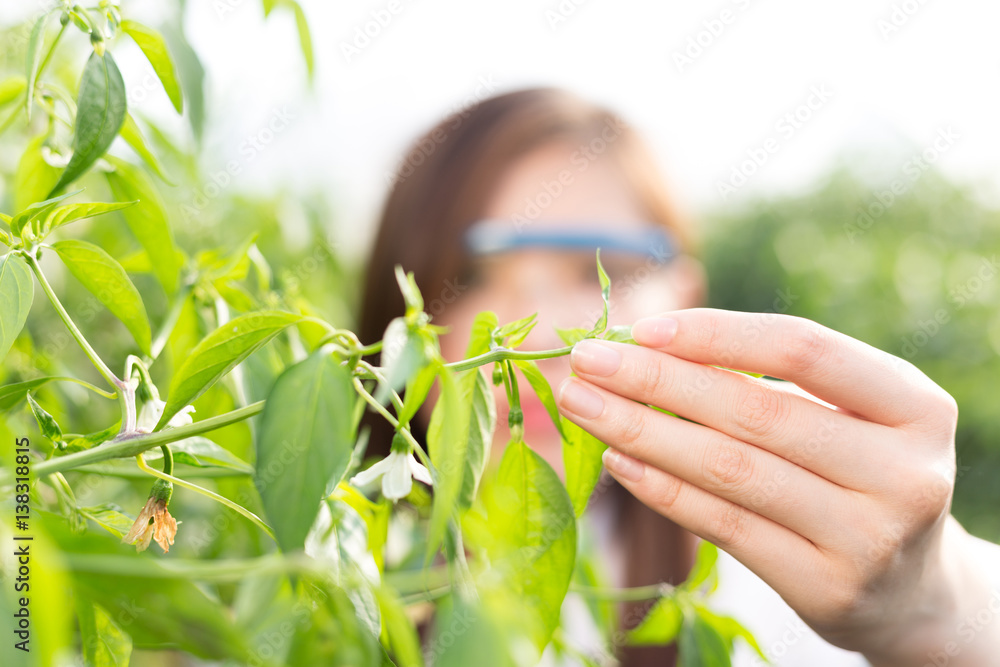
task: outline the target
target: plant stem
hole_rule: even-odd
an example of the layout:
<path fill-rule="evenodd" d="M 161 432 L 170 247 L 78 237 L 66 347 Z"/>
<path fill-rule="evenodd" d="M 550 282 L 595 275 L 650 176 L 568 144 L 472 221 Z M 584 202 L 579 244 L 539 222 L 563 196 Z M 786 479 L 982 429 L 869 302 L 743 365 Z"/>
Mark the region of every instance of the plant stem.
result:
<path fill-rule="evenodd" d="M 383 342 L 381 341 L 377 341 L 369 345 L 358 348 L 357 352 L 361 354 L 361 356 L 367 356 L 375 354 L 380 352 L 382 348 Z"/>
<path fill-rule="evenodd" d="M 155 559 L 109 554 L 68 553 L 62 554 L 72 571 L 138 577 L 153 579 L 177 579 L 181 578 L 202 581 L 227 582 L 239 581 L 251 575 L 278 573 L 327 574 L 335 565 L 328 562 L 318 561 L 303 555 L 268 555 L 250 559 L 227 559 L 211 561 L 192 559 L 159 558 Z"/>
<path fill-rule="evenodd" d="M 163 457 L 163 474 L 172 475 L 174 462 L 172 451 L 169 445 L 165 444 L 160 447 Z M 140 460 L 143 454 L 138 454 Z"/>
<path fill-rule="evenodd" d="M 57 472 L 53 477 L 56 483 L 62 488 L 63 492 L 72 503 L 74 510 L 76 506 L 76 500 L 75 495 L 64 476 Z"/>
<path fill-rule="evenodd" d="M 71 334 L 100 373 L 116 391 L 120 388 L 120 381 L 94 350 L 75 324 L 72 319 L 59 300 L 44 275 L 33 253 L 29 252 L 22 252 L 23 255 L 36 277 L 40 285 Z"/>
<path fill-rule="evenodd" d="M 228 507 L 246 518 L 258 526 L 274 540 L 277 541 L 272 529 L 254 513 L 231 500 L 204 488 L 150 467 L 145 462 L 141 452 L 136 457 L 137 464 L 144 472 L 174 484 L 193 491 L 216 501 Z"/>
<path fill-rule="evenodd" d="M 117 398 L 117 394 L 113 392 L 108 392 L 92 384 L 80 379 L 66 376 L 50 376 L 46 379 L 49 381 L 63 381 L 77 384 L 105 398 L 112 399 L 112 400 Z M 33 381 L 29 380 L 19 384 L 23 384 Z M 14 385 L 6 385 L 9 387 Z"/>
<path fill-rule="evenodd" d="M 401 414 L 403 407 L 403 401 L 397 392 L 390 386 L 388 381 L 378 368 L 362 360 L 358 360 L 358 366 L 364 370 L 372 374 L 376 380 L 380 382 L 385 386 L 389 388 L 390 394 L 390 399 L 397 414 Z"/>
<path fill-rule="evenodd" d="M 117 392 L 108 392 L 99 388 L 92 384 L 80 379 L 69 377 L 60 377 L 55 379 L 68 381 L 82 386 L 103 397 L 113 400 L 117 398 Z"/>
<path fill-rule="evenodd" d="M 423 465 L 433 472 L 434 468 L 427 454 L 422 447 L 413 436 L 408 427 L 400 428 L 398 420 L 368 392 L 359 378 L 355 377 L 353 381 L 355 388 L 359 395 L 393 426 L 413 448 Z"/>
<path fill-rule="evenodd" d="M 558 357 L 567 355 L 572 351 L 573 345 L 560 348 L 540 351 L 519 351 L 506 348 L 498 348 L 483 354 L 460 361 L 445 364 L 444 366 L 454 371 L 463 371 L 478 367 L 493 362 L 507 360 L 538 360 Z"/>
<path fill-rule="evenodd" d="M 631 601 L 639 601 L 662 598 L 673 593 L 675 587 L 665 583 L 629 588 L 606 588 L 571 585 L 570 590 L 583 596 L 605 600 L 622 602 Z"/>
<path fill-rule="evenodd" d="M 472 574 L 466 557 L 463 537 L 460 526 L 453 520 L 449 522 L 449 529 L 452 533 L 454 542 L 455 556 L 452 576 L 463 596 L 468 601 L 473 601 L 478 597 Z"/>
<path fill-rule="evenodd" d="M 452 590 L 451 586 L 445 586 L 424 591 L 420 591 L 407 595 L 402 595 L 400 599 L 403 606 L 408 606 L 422 602 L 427 602 L 436 600 L 449 594 Z"/>
<path fill-rule="evenodd" d="M 402 595 L 413 595 L 443 588 L 450 588 L 449 580 L 450 575 L 446 567 L 432 567 L 427 569 L 399 570 L 385 573 L 383 581 L 396 590 Z"/>
<path fill-rule="evenodd" d="M 46 54 L 38 68 L 35 80 L 39 81 L 46 67 L 54 54 L 56 47 L 65 31 L 68 23 L 62 25 L 54 40 L 50 46 Z"/>
<path fill-rule="evenodd" d="M 154 447 L 204 433 L 244 420 L 263 411 L 265 401 L 262 400 L 232 411 L 183 426 L 150 433 L 126 437 L 120 440 L 114 439 L 94 448 L 52 459 L 36 464 L 33 470 L 38 477 L 74 469 L 81 466 L 116 458 L 131 457 Z"/>

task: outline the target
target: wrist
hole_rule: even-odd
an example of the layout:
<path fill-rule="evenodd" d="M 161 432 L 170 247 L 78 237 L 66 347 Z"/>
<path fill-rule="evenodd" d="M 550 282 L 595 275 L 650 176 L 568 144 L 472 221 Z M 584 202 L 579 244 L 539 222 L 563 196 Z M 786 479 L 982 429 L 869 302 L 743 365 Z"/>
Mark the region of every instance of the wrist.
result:
<path fill-rule="evenodd" d="M 895 609 L 888 609 L 886 613 L 900 616 L 890 636 L 883 635 L 883 641 L 864 653 L 874 667 L 959 667 L 988 665 L 1000 654 L 1000 588 L 989 586 L 987 574 L 973 556 L 972 539 L 953 517 L 948 516 L 939 537 L 939 544 L 925 563 L 919 584 L 912 589 L 914 594 L 898 602 Z"/>

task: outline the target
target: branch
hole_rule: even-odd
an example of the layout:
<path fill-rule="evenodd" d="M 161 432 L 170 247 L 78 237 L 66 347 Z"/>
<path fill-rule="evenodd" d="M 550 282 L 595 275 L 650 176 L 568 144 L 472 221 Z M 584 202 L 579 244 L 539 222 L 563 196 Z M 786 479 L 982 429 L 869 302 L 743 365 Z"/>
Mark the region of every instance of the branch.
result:
<path fill-rule="evenodd" d="M 506 348 L 499 348 L 471 358 L 443 365 L 453 371 L 463 371 L 485 365 L 492 362 L 507 360 L 536 360 L 552 358 L 568 355 L 572 351 L 573 346 L 566 347 L 549 350 L 537 351 L 519 351 Z"/>
<path fill-rule="evenodd" d="M 217 429 L 244 420 L 263 411 L 265 401 L 262 400 L 244 407 L 187 425 L 147 434 L 138 435 L 120 440 L 114 439 L 91 449 L 48 460 L 35 465 L 33 470 L 36 476 L 40 477 L 115 458 L 133 457 L 152 448 Z"/>

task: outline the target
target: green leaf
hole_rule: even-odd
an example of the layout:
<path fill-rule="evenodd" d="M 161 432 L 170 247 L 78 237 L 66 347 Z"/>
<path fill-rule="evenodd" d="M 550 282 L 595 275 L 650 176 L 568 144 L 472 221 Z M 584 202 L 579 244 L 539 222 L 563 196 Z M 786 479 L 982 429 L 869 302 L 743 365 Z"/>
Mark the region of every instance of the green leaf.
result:
<path fill-rule="evenodd" d="M 704 620 L 701 615 L 687 608 L 683 615 L 683 620 L 678 637 L 679 667 L 731 667 L 730 644 L 715 628 Z"/>
<path fill-rule="evenodd" d="M 91 448 L 113 438 L 121 430 L 121 419 L 104 429 L 69 440 L 66 447 L 67 451 L 78 451 Z"/>
<path fill-rule="evenodd" d="M 587 335 L 587 337 L 603 333 L 607 327 L 609 306 L 610 290 L 610 280 L 600 261 L 600 249 L 598 249 L 596 256 L 597 267 L 602 294 L 603 306 L 603 311 L 593 328 Z"/>
<path fill-rule="evenodd" d="M 136 200 L 129 202 L 119 202 L 111 203 L 99 202 L 68 204 L 54 209 L 46 217 L 43 228 L 43 234 L 47 232 L 76 221 L 100 215 L 117 210 L 125 209 L 138 203 Z"/>
<path fill-rule="evenodd" d="M 428 363 L 424 343 L 419 334 L 410 327 L 405 318 L 397 317 L 392 320 L 384 332 L 381 359 L 382 372 L 387 382 L 380 382 L 375 393 L 375 398 L 383 404 L 387 402 L 391 394 L 390 389 L 397 391 L 403 387 L 408 378 L 413 377 L 419 369 Z"/>
<path fill-rule="evenodd" d="M 395 266 L 395 276 L 406 306 L 406 315 L 410 316 L 423 311 L 424 303 L 422 296 L 417 286 L 413 272 L 406 273 L 400 265 Z"/>
<path fill-rule="evenodd" d="M 714 569 L 718 556 L 718 550 L 716 546 L 710 542 L 702 540 L 699 545 L 695 562 L 687 579 L 680 587 L 682 588 L 693 591 L 710 579 L 714 573 Z M 710 588 L 714 589 L 714 579 Z"/>
<path fill-rule="evenodd" d="M 13 76 L 0 82 L 0 107 L 12 102 L 25 92 L 26 88 L 26 79 L 21 76 Z"/>
<path fill-rule="evenodd" d="M 196 436 L 175 442 L 170 444 L 174 462 L 201 468 L 215 467 L 236 470 L 251 476 L 255 471 L 254 467 L 218 444 L 204 437 Z M 161 450 L 157 448 L 149 451 L 145 455 L 145 460 L 150 463 L 162 458 Z"/>
<path fill-rule="evenodd" d="M 262 311 L 242 315 L 224 324 L 198 343 L 190 352 L 172 379 L 163 413 L 154 430 L 159 430 L 181 409 L 195 400 L 217 381 L 248 356 L 271 340 L 275 336 L 289 326 L 301 320 L 301 315 L 280 311 Z"/>
<path fill-rule="evenodd" d="M 183 113 L 183 97 L 173 62 L 168 51 L 166 43 L 160 33 L 146 26 L 131 20 L 124 20 L 121 24 L 121 30 L 128 34 L 136 43 L 149 61 L 178 114 Z"/>
<path fill-rule="evenodd" d="M 97 159 L 103 156 L 123 125 L 127 109 L 124 80 L 109 51 L 102 56 L 93 52 L 85 67 L 79 88 L 73 143 L 73 154 L 65 170 L 48 196 L 54 194 L 83 174 Z"/>
<path fill-rule="evenodd" d="M 327 501 L 337 534 L 337 547 L 342 556 L 358 561 L 357 555 L 347 555 L 350 540 L 345 534 L 350 528 L 351 517 L 356 514 L 365 524 L 367 548 L 380 572 L 384 572 L 384 549 L 388 534 L 389 522 L 393 503 L 383 498 L 378 502 L 373 502 L 356 489 L 346 484 L 338 486 L 333 492 L 334 498 Z M 353 513 L 347 511 L 344 506 L 348 507 Z"/>
<path fill-rule="evenodd" d="M 201 142 L 204 127 L 205 111 L 205 93 L 204 88 L 205 70 L 197 54 L 187 41 L 184 31 L 179 25 L 174 25 L 165 30 L 180 76 L 180 82 L 184 92 L 187 119 L 197 142 Z"/>
<path fill-rule="evenodd" d="M 127 630 L 137 648 L 165 647 L 187 652 L 202 658 L 216 660 L 232 659 L 244 665 L 251 656 L 247 641 L 234 625 L 228 609 L 215 598 L 208 595 L 194 582 L 183 567 L 172 568 L 162 559 L 136 553 L 135 548 L 121 543 L 119 538 L 96 531 L 87 531 L 81 534 L 72 533 L 61 518 L 51 514 L 39 512 L 38 521 L 56 542 L 53 546 L 64 560 L 66 570 L 72 581 L 73 595 L 103 606 L 118 624 Z M 187 527 L 182 525 L 177 539 Z"/>
<path fill-rule="evenodd" d="M 490 527 L 500 546 L 492 555 L 493 564 L 505 573 L 504 585 L 536 614 L 529 625 L 537 648 L 541 651 L 548 642 L 559 621 L 560 609 L 568 588 L 574 568 L 576 552 L 576 523 L 573 507 L 562 483 L 549 464 L 522 441 L 508 443 L 487 502 Z"/>
<path fill-rule="evenodd" d="M 26 106 L 27 119 L 30 123 L 32 111 L 34 90 L 36 84 L 39 67 L 41 63 L 41 54 L 44 43 L 45 24 L 51 12 L 47 11 L 40 16 L 35 23 L 30 34 L 27 47 L 26 70 L 27 91 Z"/>
<path fill-rule="evenodd" d="M 226 280 L 243 280 L 246 276 L 250 265 L 249 254 L 250 250 L 254 245 L 258 236 L 258 232 L 252 232 L 242 242 L 231 250 L 225 249 L 203 251 L 197 255 L 197 265 L 200 272 L 216 284 Z"/>
<path fill-rule="evenodd" d="M 566 345 L 573 345 L 587 337 L 591 333 L 587 329 L 581 328 L 572 328 L 564 329 L 556 327 L 555 330 L 557 334 Z"/>
<path fill-rule="evenodd" d="M 473 322 L 470 333 L 470 338 L 466 352 L 466 357 L 469 358 L 489 352 L 492 339 L 493 331 L 498 328 L 498 319 L 497 314 L 491 311 L 484 311 L 477 314 Z"/>
<path fill-rule="evenodd" d="M 134 553 L 128 558 L 128 546 L 115 544 L 120 540 L 88 532 L 86 541 L 63 543 L 61 553 L 85 553 L 90 557 L 112 555 L 148 566 L 151 570 L 161 572 L 161 577 L 137 576 L 131 573 L 115 572 L 108 573 L 71 570 L 74 594 L 104 606 L 116 620 L 127 628 L 136 647 L 161 647 L 166 645 L 204 659 L 219 660 L 230 658 L 244 665 L 250 654 L 246 641 L 234 625 L 227 610 L 215 599 L 210 598 L 191 580 L 182 576 L 162 577 L 163 567 L 155 560 Z M 98 546 L 97 538 L 106 545 Z"/>
<path fill-rule="evenodd" d="M 54 243 L 50 246 L 57 252 L 69 271 L 121 321 L 132 334 L 143 353 L 148 354 L 150 349 L 151 337 L 150 327 L 146 311 L 139 293 L 120 264 L 98 246 L 82 240 L 67 240 Z"/>
<path fill-rule="evenodd" d="M 79 622 L 81 646 L 85 663 L 90 666 L 99 667 L 127 667 L 132 653 L 132 638 L 117 625 L 103 607 L 77 596 L 75 600 Z"/>
<path fill-rule="evenodd" d="M 313 78 L 315 67 L 313 46 L 307 18 L 300 4 L 295 0 L 268 0 L 265 4 L 265 17 L 278 4 L 288 7 L 293 12 L 296 24 L 301 49 L 307 68 L 308 77 L 311 82 Z"/>
<path fill-rule="evenodd" d="M 301 5 L 297 2 L 293 2 L 297 30 L 299 37 L 300 45 L 307 67 L 308 76 L 311 81 L 314 77 L 315 73 L 315 63 L 312 40 L 307 19 Z"/>
<path fill-rule="evenodd" d="M 605 340 L 615 342 L 619 342 L 631 344 L 637 344 L 631 334 L 631 327 L 627 325 L 619 325 L 607 329 L 602 337 Z"/>
<path fill-rule="evenodd" d="M 427 432 L 428 453 L 435 469 L 434 492 L 428 538 L 426 557 L 429 560 L 443 541 L 448 523 L 457 507 L 466 465 L 465 461 L 469 438 L 470 404 L 463 404 L 460 383 L 467 381 L 468 375 L 457 380 L 451 371 L 442 366 L 440 375 L 441 393 L 432 413 Z"/>
<path fill-rule="evenodd" d="M 766 663 L 768 659 L 756 639 L 749 630 L 732 617 L 718 615 L 701 605 L 695 605 L 695 612 L 703 621 L 714 628 L 726 641 L 728 649 L 732 652 L 732 644 L 737 637 L 742 638 Z"/>
<path fill-rule="evenodd" d="M 112 503 L 107 503 L 97 506 L 79 508 L 80 514 L 96 523 L 119 539 L 128 533 L 134 523 L 133 519 L 124 514 L 119 506 Z"/>
<path fill-rule="evenodd" d="M 563 418 L 562 422 L 564 438 L 562 448 L 562 452 L 565 474 L 565 484 L 577 517 L 582 516 L 598 482 L 603 468 L 602 456 L 607 446 L 588 432 L 574 423 Z"/>
<path fill-rule="evenodd" d="M 566 439 L 562 427 L 562 422 L 551 387 L 539 368 L 536 362 L 531 360 L 514 360 L 515 365 L 519 368 L 542 403 L 554 424 L 562 439 Z"/>
<path fill-rule="evenodd" d="M 495 330 L 493 334 L 494 342 L 498 345 L 503 345 L 512 349 L 517 347 L 522 343 L 533 328 L 537 323 L 537 312 L 531 315 L 509 323 Z"/>
<path fill-rule="evenodd" d="M 667 645 L 675 640 L 681 628 L 683 617 L 682 611 L 676 599 L 668 596 L 662 598 L 654 605 L 636 628 L 628 633 L 628 643 L 632 645 L 645 646 L 654 645 Z"/>
<path fill-rule="evenodd" d="M 384 663 L 379 660 L 383 654 L 376 638 L 360 619 L 355 605 L 342 589 L 322 582 L 316 582 L 317 593 L 313 596 L 315 600 L 301 599 L 298 606 L 308 610 L 308 614 L 294 624 L 295 633 L 292 637 L 289 653 L 283 664 L 292 665 L 312 665 L 328 667 L 375 667 Z"/>
<path fill-rule="evenodd" d="M 405 394 L 403 398 L 403 408 L 397 416 L 400 424 L 407 424 L 414 417 L 426 398 L 440 370 L 438 364 L 429 364 L 424 366 L 407 380 Z"/>
<path fill-rule="evenodd" d="M 19 255 L 9 253 L 0 257 L 0 361 L 4 360 L 24 325 L 33 299 L 33 280 L 29 267 Z M 0 392 L 0 398 L 2 400 L 4 387 Z"/>
<path fill-rule="evenodd" d="M 42 150 L 47 138 L 46 133 L 38 136 L 29 143 L 20 159 L 14 179 L 14 202 L 16 210 L 22 210 L 34 203 L 44 199 L 59 179 L 60 170 L 45 161 Z"/>
<path fill-rule="evenodd" d="M 0 411 L 5 411 L 10 409 L 17 405 L 26 396 L 27 392 L 54 380 L 65 379 L 58 377 L 43 377 L 16 383 L 0 386 Z M 0 332 L 1 334 L 7 320 L 6 315 L 0 319 Z M 0 285 L 2 285 L 3 268 L 0 268 Z M 0 288 L 0 294 L 4 293 Z M 4 358 L 0 355 L 0 359 Z"/>
<path fill-rule="evenodd" d="M 55 443 L 60 443 L 63 439 L 61 429 L 52 415 L 46 411 L 36 402 L 29 392 L 26 397 L 32 413 L 38 425 L 42 435 Z"/>
<path fill-rule="evenodd" d="M 142 170 L 122 160 L 108 157 L 116 169 L 106 174 L 111 191 L 117 199 L 124 201 L 139 201 L 138 205 L 126 209 L 121 213 L 130 229 L 149 257 L 154 274 L 169 295 L 176 291 L 182 262 L 169 225 L 165 206 L 156 187 Z"/>
<path fill-rule="evenodd" d="M 347 470 L 354 442 L 353 408 L 356 397 L 349 372 L 330 354 L 318 350 L 302 361 L 290 367 L 277 379 L 264 407 L 257 445 L 257 481 L 266 513 L 270 518 L 280 547 L 287 552 L 302 549 L 307 535 L 318 513 L 325 489 L 332 479 L 339 480 Z"/>
<path fill-rule="evenodd" d="M 489 463 L 491 448 L 497 415 L 494 395 L 489 381 L 483 372 L 478 369 L 473 369 L 461 380 L 462 392 L 462 404 L 471 406 L 469 418 L 469 438 L 466 450 L 464 471 L 461 489 L 458 500 L 459 508 L 466 509 L 472 505 L 478 492 L 481 479 Z M 467 377 L 474 377 L 474 382 L 468 382 Z"/>
<path fill-rule="evenodd" d="M 127 113 L 125 121 L 121 129 L 119 134 L 149 167 L 166 183 L 170 185 L 176 184 L 169 178 L 163 165 L 149 147 L 140 129 L 131 115 Z"/>
<path fill-rule="evenodd" d="M 407 616 L 403 605 L 396 592 L 384 586 L 375 590 L 381 613 L 383 624 L 383 632 L 387 641 L 382 642 L 389 646 L 396 660 L 397 667 L 422 667 L 424 664 L 420 641 L 413 623 Z"/>
<path fill-rule="evenodd" d="M 523 644 L 525 639 L 518 631 L 518 619 L 509 618 L 520 610 L 520 604 L 501 593 L 485 599 L 481 597 L 473 603 L 454 596 L 440 604 L 435 619 L 435 636 L 425 649 L 429 663 L 435 667 L 514 667 L 518 665 L 536 664 L 525 653 Z"/>
<path fill-rule="evenodd" d="M 47 199 L 43 201 L 32 203 L 12 218 L 10 224 L 12 232 L 17 235 L 21 235 L 24 228 L 37 218 L 46 215 L 55 208 L 58 203 L 82 191 L 81 190 L 68 193 Z"/>

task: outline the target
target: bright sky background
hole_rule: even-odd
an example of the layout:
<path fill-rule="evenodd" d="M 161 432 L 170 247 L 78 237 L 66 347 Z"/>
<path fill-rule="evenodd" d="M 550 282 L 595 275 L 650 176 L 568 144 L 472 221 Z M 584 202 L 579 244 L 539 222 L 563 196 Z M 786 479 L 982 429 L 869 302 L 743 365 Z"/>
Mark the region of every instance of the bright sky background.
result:
<path fill-rule="evenodd" d="M 256 190 L 288 184 L 297 192 L 325 190 L 336 204 L 342 231 L 363 240 L 385 194 L 385 179 L 410 141 L 449 111 L 480 96 L 532 85 L 560 85 L 613 108 L 646 135 L 683 203 L 697 212 L 723 204 L 717 185 L 771 137 L 777 149 L 734 196 L 797 188 L 825 172 L 844 151 L 867 150 L 867 158 L 854 161 L 867 172 L 891 179 L 908 158 L 930 146 L 943 127 L 959 136 L 936 163 L 950 175 L 975 185 L 986 198 L 1000 206 L 1000 3 L 995 0 L 844 0 L 833 4 L 790 0 L 720 0 L 709 3 L 644 0 L 510 0 L 488 3 L 465 0 L 301 0 L 312 28 L 317 58 L 315 92 L 304 95 L 304 70 L 290 13 L 275 14 L 265 24 L 258 0 L 190 0 L 187 29 L 208 70 L 214 129 L 210 155 L 222 166 L 231 158 L 244 162 L 236 186 Z M 790 137 L 776 126 L 783 116 L 806 102 L 817 85 L 832 93 Z M 240 150 L 282 109 L 294 120 L 250 161 Z M 375 34 L 349 61 L 343 50 L 366 26 Z M 161 91 L 154 90 L 139 105 L 150 113 L 169 108 Z M 678 64 L 677 56 L 699 39 L 703 45 L 689 63 Z M 145 3 L 126 2 L 126 9 L 149 11 Z M 378 12 L 386 25 L 375 27 Z"/>

